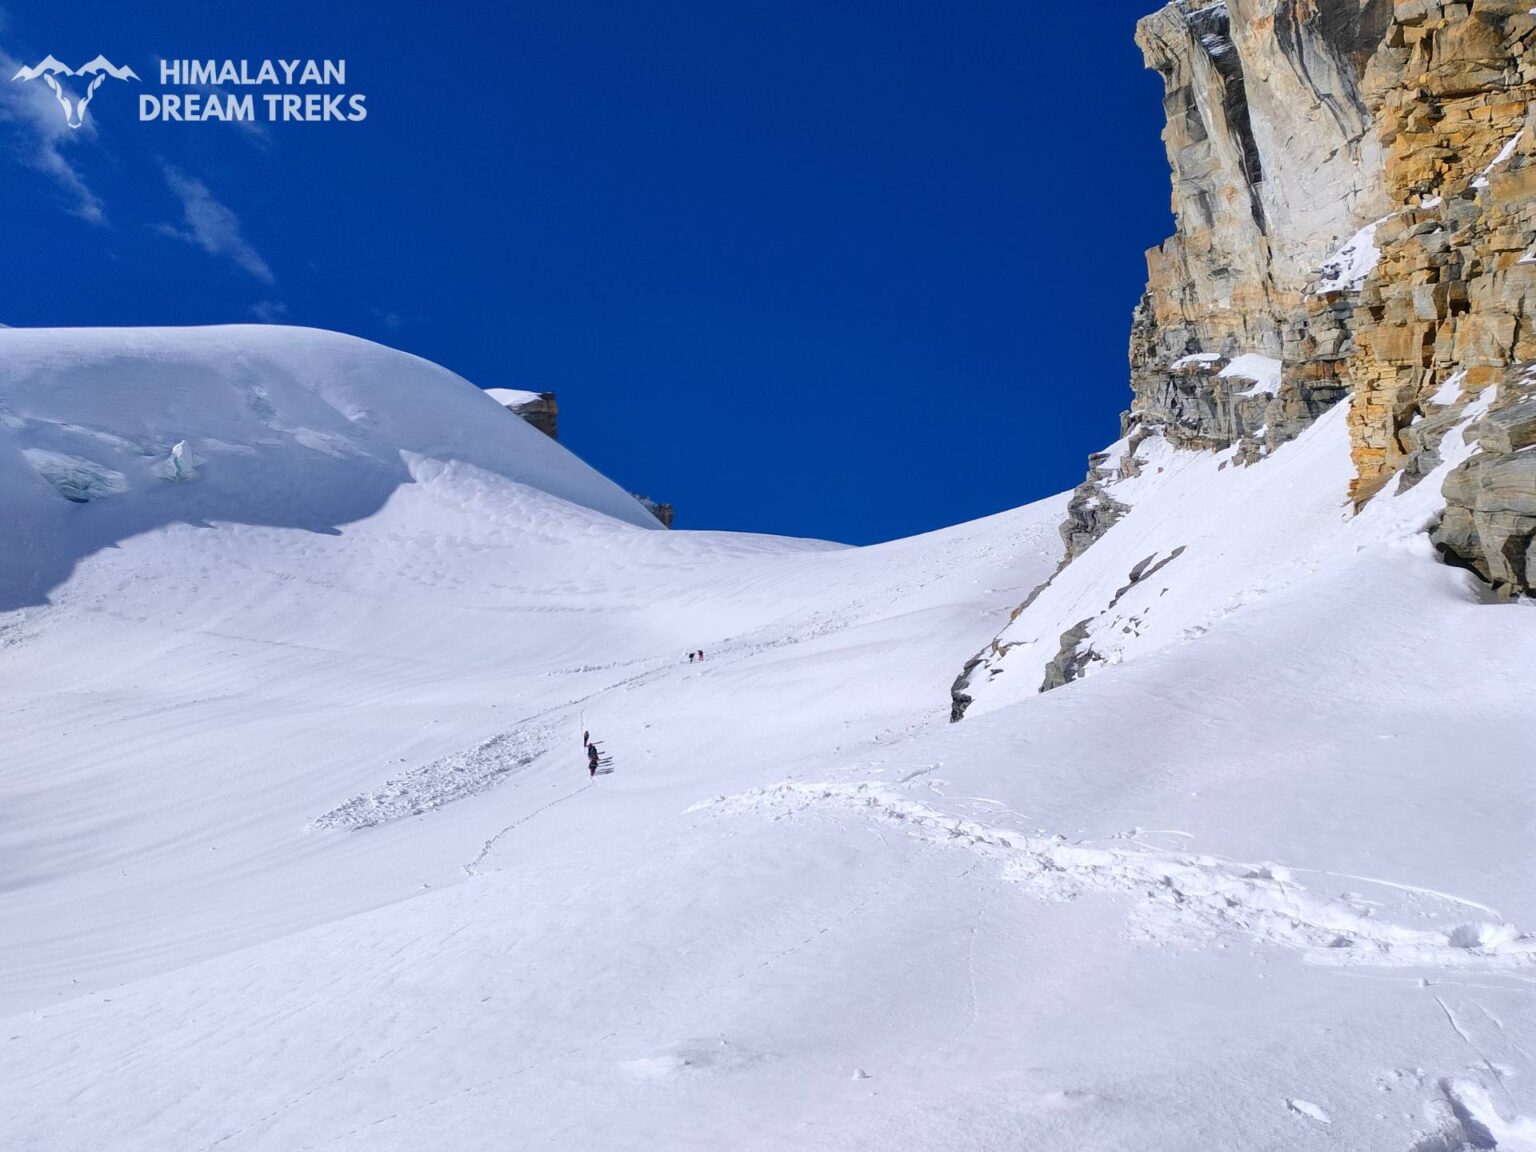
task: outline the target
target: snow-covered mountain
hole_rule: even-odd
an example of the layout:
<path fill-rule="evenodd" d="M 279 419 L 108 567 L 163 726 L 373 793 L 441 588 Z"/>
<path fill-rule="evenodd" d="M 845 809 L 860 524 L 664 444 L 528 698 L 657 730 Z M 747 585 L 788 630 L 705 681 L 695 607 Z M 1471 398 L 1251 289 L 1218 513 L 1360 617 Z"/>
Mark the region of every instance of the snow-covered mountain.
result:
<path fill-rule="evenodd" d="M 257 326 L 190 330 L 8 330 L 0 353 L 0 481 L 11 538 L 0 555 L 0 610 L 40 602 L 68 576 L 78 559 L 147 531 L 178 524 L 185 528 L 218 522 L 327 532 L 375 513 L 403 485 L 431 481 L 436 460 L 484 473 L 638 526 L 656 528 L 655 520 L 620 488 L 508 415 L 492 399 L 459 377 L 421 359 L 335 333 Z"/>
<path fill-rule="evenodd" d="M 437 366 L 359 340 L 295 328 L 0 332 L 0 1147 L 20 1149 L 1081 1149 L 1423 1152 L 1536 1149 L 1536 776 L 1530 751 L 1536 614 L 1526 588 L 1522 410 L 1528 333 L 1516 266 L 1488 246 L 1526 244 L 1525 154 L 1469 160 L 1516 115 L 1483 65 L 1510 58 L 1503 94 L 1527 82 L 1514 49 L 1536 21 L 1516 5 L 1177 1 L 1141 25 L 1141 46 L 1166 80 L 1180 234 L 1151 254 L 1151 280 L 1132 334 L 1133 408 L 1078 490 L 968 525 L 871 548 L 723 533 L 664 532 L 637 501 L 470 384 Z M 1413 120 L 1392 82 L 1408 62 L 1441 119 Z M 584 733 L 609 762 L 589 776 Z"/>

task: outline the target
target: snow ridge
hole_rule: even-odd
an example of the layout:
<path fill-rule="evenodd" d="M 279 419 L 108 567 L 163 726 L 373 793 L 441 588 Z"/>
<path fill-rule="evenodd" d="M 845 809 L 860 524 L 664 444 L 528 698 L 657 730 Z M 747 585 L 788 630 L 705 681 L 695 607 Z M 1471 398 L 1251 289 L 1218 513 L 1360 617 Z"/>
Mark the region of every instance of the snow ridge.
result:
<path fill-rule="evenodd" d="M 1351 878 L 1413 897 L 1424 916 L 1479 909 L 1493 920 L 1460 920 L 1425 929 L 1379 918 L 1380 901 L 1351 893 L 1327 897 L 1296 882 L 1292 869 L 1271 863 L 1250 864 L 1210 855 L 1157 851 L 1131 839 L 1104 848 L 1058 836 L 1032 835 L 944 813 L 877 783 L 782 783 L 694 805 L 688 812 L 712 810 L 724 814 L 769 813 L 776 820 L 808 810 L 840 810 L 902 825 L 922 840 L 961 848 L 1004 861 L 1006 875 L 1048 898 L 1069 899 L 1088 892 L 1136 895 L 1142 902 L 1137 915 L 1139 927 L 1155 938 L 1181 937 L 1210 942 L 1232 933 L 1303 952 L 1310 962 L 1340 965 L 1506 969 L 1536 966 L 1536 937 L 1522 932 L 1491 909 L 1438 892 L 1363 878 Z"/>

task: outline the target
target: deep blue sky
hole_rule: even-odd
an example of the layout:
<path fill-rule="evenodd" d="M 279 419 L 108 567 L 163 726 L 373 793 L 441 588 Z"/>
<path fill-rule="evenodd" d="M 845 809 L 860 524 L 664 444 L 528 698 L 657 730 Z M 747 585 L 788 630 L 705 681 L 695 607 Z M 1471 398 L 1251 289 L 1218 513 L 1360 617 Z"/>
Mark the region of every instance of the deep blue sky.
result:
<path fill-rule="evenodd" d="M 0 51 L 21 64 L 52 54 L 77 67 L 101 52 L 147 82 L 106 81 L 90 105 L 87 129 L 70 133 L 57 106 L 36 111 L 42 83 L 4 84 L 0 202 L 6 240 L 0 321 L 15 325 L 202 324 L 268 317 L 355 333 L 426 356 L 481 384 L 558 391 L 564 443 L 621 483 L 678 505 L 680 526 L 768 531 L 864 542 L 911 534 L 1011 507 L 1078 483 L 1088 453 L 1114 438 L 1126 391 L 1128 319 L 1144 278 L 1143 250 L 1170 233 L 1158 79 L 1142 70 L 1132 27 L 1156 0 L 1111 0 L 1093 5 L 803 0 L 622 4 L 569 0 L 482 5 L 293 2 L 21 5 L 1 0 Z M 369 118 L 361 124 L 275 124 L 257 132 L 226 124 L 139 123 L 138 94 L 159 91 L 159 58 L 345 58 L 349 90 L 366 93 Z"/>

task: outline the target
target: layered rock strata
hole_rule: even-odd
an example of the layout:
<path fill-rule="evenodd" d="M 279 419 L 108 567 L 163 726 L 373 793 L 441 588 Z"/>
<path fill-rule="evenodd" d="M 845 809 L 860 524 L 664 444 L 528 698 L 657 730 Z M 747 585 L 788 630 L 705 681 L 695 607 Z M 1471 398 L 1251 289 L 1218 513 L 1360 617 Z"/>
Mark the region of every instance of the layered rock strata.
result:
<path fill-rule="evenodd" d="M 1238 448 L 1237 462 L 1251 463 L 1298 433 L 1345 395 L 1352 395 L 1350 422 L 1357 506 L 1393 482 L 1414 484 L 1439 464 L 1439 440 L 1480 401 L 1491 410 L 1477 430 L 1479 452 L 1445 480 L 1446 520 L 1434 537 L 1446 555 L 1510 592 L 1536 589 L 1529 553 L 1536 524 L 1536 489 L 1525 489 L 1523 447 L 1498 430 L 1521 420 L 1500 415 L 1534 395 L 1529 367 L 1536 358 L 1536 130 L 1529 125 L 1536 82 L 1536 18 L 1528 4 L 1511 0 L 1241 0 L 1213 4 L 1180 0 L 1141 21 L 1136 34 L 1148 65 L 1162 75 L 1177 234 L 1148 253 L 1148 286 L 1133 319 L 1130 355 L 1133 402 L 1124 422 L 1125 443 L 1154 428 L 1185 449 Z M 1103 516 L 1063 526 L 1076 554 L 1113 520 Z M 1105 464 L 1096 458 L 1076 503 L 1091 503 Z M 1279 368 L 1272 390 L 1252 367 L 1267 360 Z"/>
<path fill-rule="evenodd" d="M 486 392 L 509 410 L 551 438 L 558 440 L 558 418 L 559 410 L 556 394 L 552 392 L 536 392 L 513 389 L 491 388 Z"/>
<path fill-rule="evenodd" d="M 1177 0 L 1139 22 L 1136 38 L 1148 65 L 1162 77 L 1176 234 L 1147 253 L 1148 286 L 1134 313 L 1130 341 L 1131 404 L 1115 446 L 1093 458 L 1062 525 L 1066 564 L 1074 561 L 1129 511 L 1109 490 L 1136 470 L 1136 445 L 1157 434 L 1182 450 L 1231 450 L 1234 465 L 1255 465 L 1347 396 L 1356 507 L 1389 487 L 1412 487 L 1444 465 L 1449 447 L 1466 456 L 1441 482 L 1447 509 L 1431 535 L 1445 560 L 1469 568 L 1504 595 L 1536 593 L 1536 149 L 1531 105 L 1536 86 L 1536 16 L 1527 0 Z M 969 662 L 953 688 L 955 719 L 964 714 L 970 680 L 1000 657 L 995 645 Z M 1083 663 L 1065 636 L 1055 685 Z"/>

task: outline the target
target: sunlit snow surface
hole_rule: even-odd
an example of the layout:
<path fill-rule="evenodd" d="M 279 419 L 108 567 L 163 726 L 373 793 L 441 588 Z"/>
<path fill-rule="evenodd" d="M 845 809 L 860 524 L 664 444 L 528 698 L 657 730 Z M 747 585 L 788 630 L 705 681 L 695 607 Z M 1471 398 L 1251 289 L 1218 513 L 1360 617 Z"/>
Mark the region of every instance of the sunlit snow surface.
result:
<path fill-rule="evenodd" d="M 455 376 L 408 356 L 323 333 L 266 328 L 144 333 L 0 333 L 0 469 L 7 539 L 0 569 L 0 861 L 0 1144 L 7 1149 L 1341 1149 L 1407 1152 L 1530 1147 L 1536 1119 L 1529 677 L 1536 660 L 1536 612 L 1482 602 L 1465 575 L 1435 564 L 1423 535 L 1439 478 L 1348 517 L 1343 409 L 1250 469 L 1146 442 L 1143 474 L 1114 493 L 1133 510 L 1003 633 L 1019 646 L 961 725 L 947 724 L 949 682 L 1058 561 L 1062 497 L 917 539 L 862 550 L 764 537 L 656 531 L 627 495 Z M 1037 665 L 1084 616 L 1108 658 L 1083 681 L 1037 696 Z M 1186 549 L 1106 611 L 1136 561 Z M 588 777 L 582 732 L 602 741 L 614 771 Z"/>

